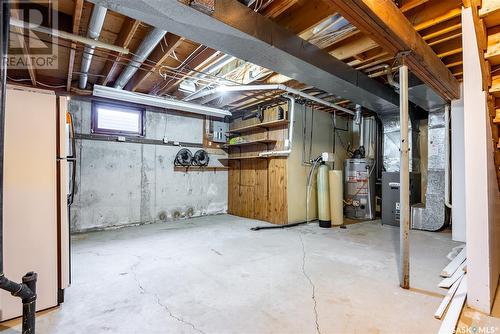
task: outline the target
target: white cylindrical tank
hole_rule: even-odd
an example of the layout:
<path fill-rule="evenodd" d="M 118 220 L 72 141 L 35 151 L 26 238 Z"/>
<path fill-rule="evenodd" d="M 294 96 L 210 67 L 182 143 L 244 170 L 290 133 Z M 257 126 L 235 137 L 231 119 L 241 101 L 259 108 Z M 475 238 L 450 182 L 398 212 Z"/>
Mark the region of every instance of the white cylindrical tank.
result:
<path fill-rule="evenodd" d="M 318 169 L 317 180 L 317 187 L 318 209 L 318 218 L 320 227 L 329 228 L 331 227 L 330 208 L 329 180 L 329 168 L 326 164 L 322 163 Z"/>
<path fill-rule="evenodd" d="M 330 201 L 330 216 L 332 225 L 337 226 L 343 225 L 343 175 L 342 171 L 338 170 L 329 170 L 329 179 Z"/>

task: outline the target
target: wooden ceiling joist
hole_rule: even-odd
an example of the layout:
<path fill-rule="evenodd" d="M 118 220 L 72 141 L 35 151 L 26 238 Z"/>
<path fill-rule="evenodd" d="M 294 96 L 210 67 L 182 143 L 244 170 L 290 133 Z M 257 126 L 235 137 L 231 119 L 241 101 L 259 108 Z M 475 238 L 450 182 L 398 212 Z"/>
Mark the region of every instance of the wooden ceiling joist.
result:
<path fill-rule="evenodd" d="M 459 30 L 461 30 L 461 23 L 446 27 L 440 30 L 427 34 L 423 36 L 424 41 L 427 41 L 441 36 L 445 34 Z"/>
<path fill-rule="evenodd" d="M 484 57 L 494 65 L 496 65 L 500 64 L 500 25 L 499 27 L 494 29 L 490 29 L 489 33 L 487 37 L 488 45 L 487 50 Z"/>
<path fill-rule="evenodd" d="M 482 0 L 481 7 L 480 11 L 479 12 L 480 17 L 484 19 L 487 26 L 491 27 L 498 24 L 499 21 L 500 23 L 500 0 Z"/>
<path fill-rule="evenodd" d="M 76 0 L 74 5 L 73 22 L 72 30 L 73 34 L 78 34 L 82 15 L 83 9 L 84 0 Z M 71 46 L 69 57 L 68 69 L 66 89 L 69 92 L 71 88 L 73 73 L 75 58 L 76 53 L 75 49 L 76 47 L 76 43 L 72 43 Z"/>
<path fill-rule="evenodd" d="M 411 51 L 406 58 L 407 63 L 412 71 L 424 82 L 431 87 L 444 98 L 451 100 L 459 98 L 460 94 L 459 83 L 436 55 L 428 44 L 423 39 L 396 5 L 390 0 L 328 0 L 333 3 L 342 15 L 386 50 L 394 55 L 400 52 Z"/>
<path fill-rule="evenodd" d="M 210 48 L 206 48 L 192 57 L 188 61 L 184 60 L 182 68 L 183 70 L 188 69 L 198 69 L 200 65 L 204 64 L 206 60 L 211 58 L 217 51 Z M 149 94 L 156 95 L 162 95 L 166 94 L 168 95 L 172 93 L 175 88 L 183 81 L 182 75 L 180 75 L 175 79 L 171 79 L 167 81 L 166 86 L 164 80 L 160 81 L 150 90 Z"/>
<path fill-rule="evenodd" d="M 141 24 L 140 20 L 135 20 L 128 17 L 123 24 L 122 28 L 117 38 L 116 45 L 126 48 L 128 48 L 131 42 L 134 35 Z M 117 55 L 109 55 L 103 69 L 102 74 L 105 75 L 101 83 L 103 85 L 107 85 L 110 80 L 115 76 L 118 70 L 118 65 L 121 59 L 121 54 Z"/>
<path fill-rule="evenodd" d="M 411 10 L 423 4 L 428 2 L 430 0 L 408 0 L 403 2 L 400 8 L 402 12 L 406 12 Z"/>
<path fill-rule="evenodd" d="M 155 69 L 160 66 L 170 57 L 172 53 L 182 42 L 183 38 L 169 33 L 166 37 L 166 46 L 162 45 L 157 45 L 148 58 L 150 61 L 155 63 L 154 67 Z M 126 90 L 136 91 L 154 72 L 152 71 L 137 71 L 136 73 L 125 87 Z"/>
<path fill-rule="evenodd" d="M 333 51 L 329 52 L 331 55 L 340 60 L 344 60 L 346 59 L 362 53 L 378 47 L 378 44 L 373 41 L 372 39 L 365 35 L 362 35 L 354 41 L 341 46 L 336 47 Z"/>
<path fill-rule="evenodd" d="M 461 14 L 461 9 L 459 8 L 454 8 L 449 11 L 443 14 L 426 21 L 419 24 L 415 25 L 415 30 L 420 31 L 428 28 L 439 23 L 444 22 L 449 20 L 460 16 Z"/>

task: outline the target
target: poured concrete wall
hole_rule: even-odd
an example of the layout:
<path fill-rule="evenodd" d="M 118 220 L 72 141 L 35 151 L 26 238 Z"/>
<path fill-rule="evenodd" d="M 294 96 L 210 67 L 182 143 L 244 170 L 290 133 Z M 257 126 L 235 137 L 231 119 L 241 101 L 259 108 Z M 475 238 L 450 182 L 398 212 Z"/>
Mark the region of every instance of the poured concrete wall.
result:
<path fill-rule="evenodd" d="M 159 143 L 154 144 L 95 140 L 88 136 L 91 132 L 91 102 L 87 100 L 78 100 L 72 99 L 69 108 L 74 120 L 75 132 L 87 137 L 76 140 L 77 165 L 75 201 L 71 209 L 71 231 L 75 232 L 133 224 L 163 222 L 186 217 L 223 213 L 227 211 L 227 171 L 207 172 L 176 172 L 173 165 L 174 157 L 180 148 Z M 146 110 L 145 140 L 162 140 L 166 138 L 170 141 L 196 143 L 201 145 L 203 138 L 203 118 L 195 115 L 181 114 L 172 111 Z M 221 166 L 217 155 L 210 154 L 210 166 Z M 190 148 L 193 153 L 199 148 Z"/>

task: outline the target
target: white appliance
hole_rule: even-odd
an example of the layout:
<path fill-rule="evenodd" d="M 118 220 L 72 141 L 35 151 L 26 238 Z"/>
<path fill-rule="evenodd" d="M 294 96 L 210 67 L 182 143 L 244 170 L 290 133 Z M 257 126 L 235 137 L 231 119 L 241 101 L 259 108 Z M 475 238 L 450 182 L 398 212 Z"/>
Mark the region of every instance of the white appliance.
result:
<path fill-rule="evenodd" d="M 4 269 L 6 276 L 14 280 L 19 280 L 27 271 L 34 271 L 38 274 L 37 291 L 37 311 L 57 306 L 62 300 L 64 289 L 69 286 L 69 234 L 67 196 L 68 191 L 68 162 L 66 158 L 69 148 L 66 122 L 67 98 L 57 97 L 54 93 L 35 89 L 7 86 L 4 161 L 4 223 L 3 227 L 4 239 Z M 22 316 L 22 305 L 19 299 L 4 291 L 0 291 L 0 321 Z"/>

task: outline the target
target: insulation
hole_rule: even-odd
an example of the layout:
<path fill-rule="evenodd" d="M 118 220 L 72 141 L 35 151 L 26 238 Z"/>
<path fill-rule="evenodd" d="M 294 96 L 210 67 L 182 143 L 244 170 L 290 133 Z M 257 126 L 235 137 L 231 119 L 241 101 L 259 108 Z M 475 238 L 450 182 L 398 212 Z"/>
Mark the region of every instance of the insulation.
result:
<path fill-rule="evenodd" d="M 446 220 L 446 216 L 444 200 L 445 196 L 445 133 L 444 110 L 442 109 L 436 112 L 429 113 L 428 128 L 428 163 L 427 186 L 425 197 L 425 203 L 412 207 L 412 228 L 422 230 L 435 231 L 444 227 Z"/>
<path fill-rule="evenodd" d="M 383 164 L 386 172 L 398 172 L 400 168 L 400 124 L 399 115 L 390 115 L 381 118 L 383 126 Z M 418 146 L 418 126 L 415 122 L 411 122 L 408 136 L 409 138 L 409 145 L 411 154 L 410 157 L 410 172 L 418 172 L 420 163 L 419 158 L 419 151 L 418 147 L 414 147 L 414 143 Z"/>

